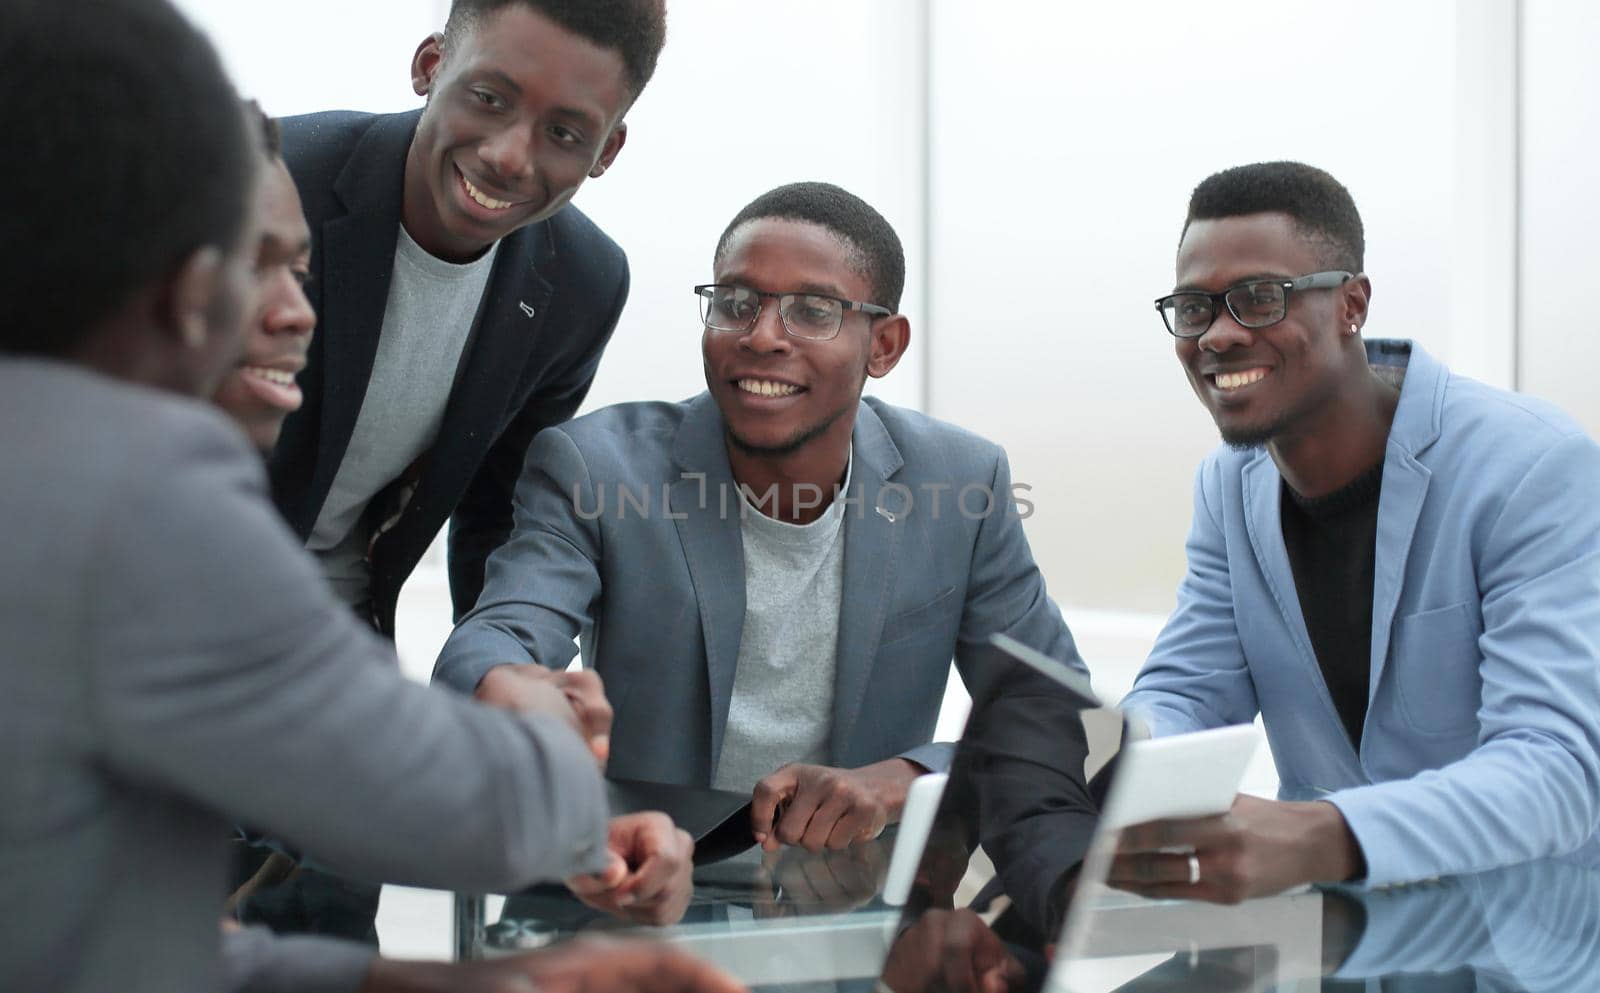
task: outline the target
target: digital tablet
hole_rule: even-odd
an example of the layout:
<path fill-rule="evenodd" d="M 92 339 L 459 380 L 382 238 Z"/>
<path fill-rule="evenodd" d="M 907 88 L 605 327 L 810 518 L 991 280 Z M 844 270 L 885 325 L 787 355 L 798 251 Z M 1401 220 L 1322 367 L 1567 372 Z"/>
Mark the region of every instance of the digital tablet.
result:
<path fill-rule="evenodd" d="M 1126 743 L 1119 754 L 1117 776 L 1110 789 L 1103 814 L 1103 827 L 1114 830 L 1154 820 L 1195 818 L 1226 813 L 1232 805 L 1260 739 L 1254 725 L 1243 724 Z"/>

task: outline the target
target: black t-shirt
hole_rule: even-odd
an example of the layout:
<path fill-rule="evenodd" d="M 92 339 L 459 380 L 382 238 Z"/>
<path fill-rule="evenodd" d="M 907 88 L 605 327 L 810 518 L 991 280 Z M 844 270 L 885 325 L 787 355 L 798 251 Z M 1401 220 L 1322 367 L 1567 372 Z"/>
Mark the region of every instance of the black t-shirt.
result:
<path fill-rule="evenodd" d="M 1316 499 L 1304 498 L 1283 483 L 1281 503 L 1282 530 L 1299 600 L 1316 658 L 1336 709 L 1353 745 L 1359 750 L 1369 693 L 1376 526 L 1383 466 L 1382 461 L 1340 490 Z"/>

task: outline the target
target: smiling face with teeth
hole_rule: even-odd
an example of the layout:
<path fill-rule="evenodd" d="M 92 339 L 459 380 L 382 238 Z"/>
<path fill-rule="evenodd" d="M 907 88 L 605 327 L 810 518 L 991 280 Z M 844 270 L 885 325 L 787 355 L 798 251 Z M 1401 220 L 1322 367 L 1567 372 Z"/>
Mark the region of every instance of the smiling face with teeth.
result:
<path fill-rule="evenodd" d="M 294 184 L 283 162 L 276 159 L 265 168 L 257 199 L 257 215 L 262 224 L 255 266 L 257 308 L 246 327 L 244 354 L 239 364 L 217 390 L 214 401 L 240 424 L 257 448 L 266 453 L 275 445 L 285 418 L 300 406 L 302 397 L 294 377 L 304 366 L 316 318 L 302 288 L 309 273 L 310 234 Z"/>
<path fill-rule="evenodd" d="M 459 262 L 477 257 L 491 244 L 519 228 L 552 215 L 569 201 L 586 178 L 598 177 L 611 165 L 626 139 L 622 118 L 632 99 L 622 56 L 563 28 L 525 5 L 512 3 L 469 19 L 446 35 L 433 34 L 418 47 L 412 66 L 413 88 L 428 100 L 406 159 L 402 215 L 404 227 L 421 247 L 438 258 Z"/>
<path fill-rule="evenodd" d="M 1343 333 L 1349 325 L 1363 322 L 1371 286 L 1363 276 L 1335 290 L 1291 294 L 1285 320 L 1261 329 L 1244 329 L 1221 307 L 1212 326 L 1197 339 L 1176 339 L 1176 353 L 1196 394 L 1210 412 L 1226 442 L 1236 447 L 1270 446 L 1293 437 L 1339 433 L 1340 408 L 1368 386 L 1371 376 L 1360 337 Z M 1316 243 L 1297 230 L 1288 214 L 1263 213 L 1191 222 L 1178 251 L 1176 289 L 1215 292 L 1251 279 L 1290 278 L 1327 268 Z"/>
<path fill-rule="evenodd" d="M 737 477 L 740 463 L 754 459 L 783 460 L 818 455 L 818 462 L 837 463 L 841 471 L 865 378 L 885 376 L 902 356 L 910 331 L 900 315 L 873 319 L 861 312 L 847 312 L 837 336 L 829 340 L 798 339 L 785 332 L 774 299 L 765 298 L 754 326 L 744 333 L 703 329 L 702 346 L 707 385 L 725 420 Z M 813 292 L 850 300 L 873 301 L 873 289 L 867 277 L 849 265 L 852 252 L 839 236 L 819 224 L 762 217 L 741 225 L 730 235 L 714 269 L 714 281 L 770 293 Z"/>

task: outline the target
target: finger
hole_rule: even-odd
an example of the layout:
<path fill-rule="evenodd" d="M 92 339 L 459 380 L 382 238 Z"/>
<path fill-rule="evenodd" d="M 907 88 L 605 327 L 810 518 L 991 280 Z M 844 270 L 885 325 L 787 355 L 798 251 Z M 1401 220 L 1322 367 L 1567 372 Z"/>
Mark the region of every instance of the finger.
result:
<path fill-rule="evenodd" d="M 830 846 L 830 841 L 839 825 L 849 817 L 854 809 L 854 798 L 834 790 L 815 809 L 800 840 L 800 844 L 810 852 L 818 852 L 828 847 L 841 848 L 848 847 L 851 840 L 851 826 L 846 826 L 842 844 Z M 853 829 L 859 831 L 859 824 Z"/>
<path fill-rule="evenodd" d="M 627 905 L 648 905 L 653 904 L 672 891 L 679 876 L 680 867 L 672 857 L 659 853 L 654 853 L 633 869 L 629 876 L 619 888 L 619 892 L 627 897 Z"/>
<path fill-rule="evenodd" d="M 844 849 L 872 838 L 881 830 L 886 817 L 880 806 L 874 803 L 857 803 L 835 821 L 825 843 L 830 849 Z"/>
<path fill-rule="evenodd" d="M 1006 993 L 1010 990 L 1022 988 L 1027 979 L 1026 969 L 1011 955 L 1005 954 L 1001 961 L 984 969 L 981 978 L 983 993 Z"/>
<path fill-rule="evenodd" d="M 777 839 L 784 844 L 796 845 L 801 844 L 822 799 L 823 791 L 810 782 L 800 786 L 789 800 L 778 818 L 774 832 Z M 820 849 L 820 845 L 808 850 L 815 851 Z"/>
<path fill-rule="evenodd" d="M 1120 884 L 1109 884 L 1119 889 L 1150 899 L 1199 901 L 1217 903 L 1234 903 L 1239 901 L 1230 897 L 1218 888 L 1203 881 L 1193 886 L 1182 883 L 1136 884 L 1132 883 Z"/>
<path fill-rule="evenodd" d="M 1227 832 L 1229 825 L 1224 814 L 1210 817 L 1187 819 L 1170 819 L 1147 822 L 1123 828 L 1119 835 L 1117 851 L 1127 853 L 1150 852 L 1175 848 L 1200 848 Z"/>
<path fill-rule="evenodd" d="M 752 792 L 751 829 L 756 841 L 769 851 L 776 846 L 768 844 L 775 840 L 774 833 L 779 810 L 793 795 L 796 789 L 797 775 L 793 766 L 785 766 L 758 782 Z"/>
<path fill-rule="evenodd" d="M 1156 853 L 1119 854 L 1113 861 L 1108 881 L 1115 885 L 1126 883 L 1139 886 L 1173 884 L 1192 885 L 1190 858 L 1196 858 L 1202 880 L 1206 875 L 1204 858 L 1198 853 L 1192 854 Z"/>
<path fill-rule="evenodd" d="M 608 862 L 604 869 L 596 873 L 575 875 L 566 879 L 566 886 L 579 896 L 596 896 L 616 889 L 628 876 L 628 865 L 621 855 L 613 851 L 608 854 Z"/>
<path fill-rule="evenodd" d="M 613 723 L 614 712 L 604 692 L 603 684 L 598 674 L 591 670 L 573 670 L 559 674 L 558 683 L 593 735 L 608 735 Z"/>

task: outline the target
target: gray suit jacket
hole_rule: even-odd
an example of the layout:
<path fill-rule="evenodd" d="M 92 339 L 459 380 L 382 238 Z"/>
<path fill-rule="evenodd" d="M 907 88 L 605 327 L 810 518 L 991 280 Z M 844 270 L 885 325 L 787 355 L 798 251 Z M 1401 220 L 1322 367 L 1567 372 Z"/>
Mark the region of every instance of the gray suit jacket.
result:
<path fill-rule="evenodd" d="M 207 406 L 116 383 L 72 365 L 0 358 L 0 451 L 7 468 L 0 476 L 0 725 L 0 990 L 212 991 L 218 987 L 218 920 L 228 826 L 235 819 L 259 825 L 352 875 L 460 889 L 512 887 L 602 865 L 606 812 L 601 782 L 582 742 L 565 728 L 527 721 L 410 684 L 399 673 L 389 648 L 332 599 L 318 571 L 268 501 L 261 461 L 237 431 Z"/>
<path fill-rule="evenodd" d="M 739 492 L 730 472 L 721 417 L 708 393 L 683 403 L 623 403 L 541 432 L 531 449 L 518 488 L 514 537 L 490 558 L 484 594 L 445 644 L 434 677 L 468 693 L 496 663 L 529 661 L 564 669 L 581 636 L 585 661 L 602 675 L 616 713 L 608 772 L 619 777 L 708 785 L 719 762 L 741 636 L 745 599 Z M 868 397 L 859 405 L 853 436 L 854 467 L 847 506 L 831 761 L 852 768 L 900 754 L 937 770 L 949 764 L 949 746 L 930 744 L 952 657 L 970 687 L 981 646 L 999 631 L 1081 668 L 1076 648 L 1032 558 L 1012 498 L 1009 468 L 1000 447 L 942 422 Z"/>

